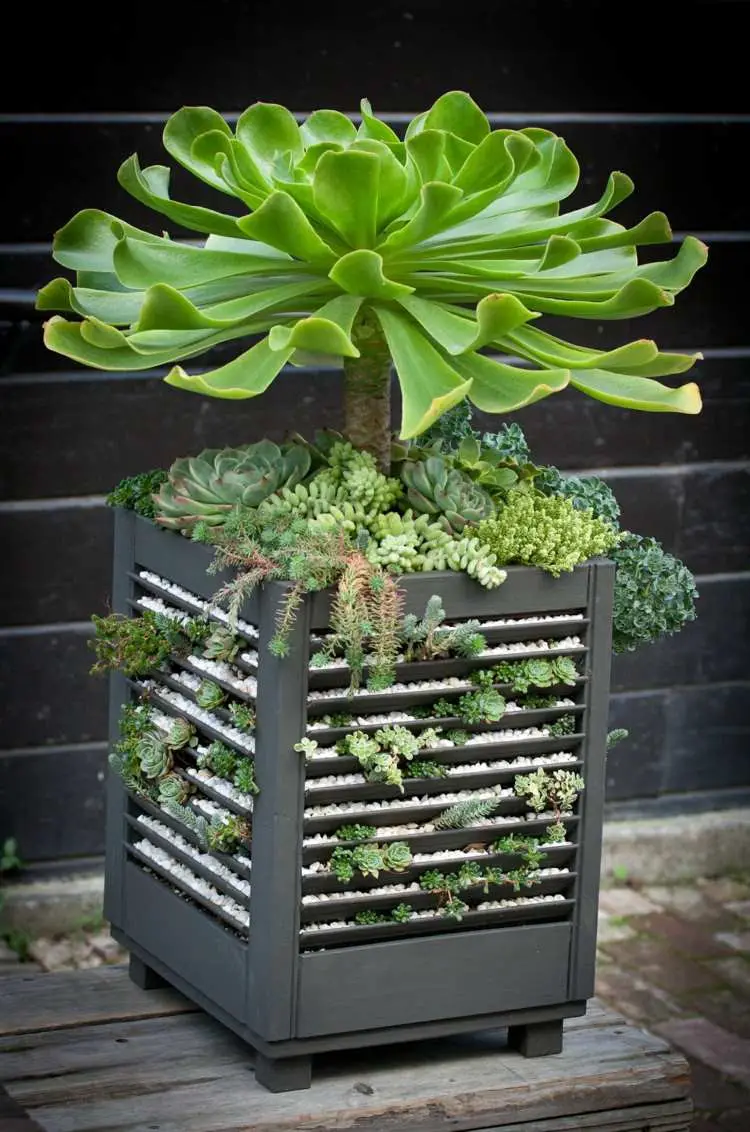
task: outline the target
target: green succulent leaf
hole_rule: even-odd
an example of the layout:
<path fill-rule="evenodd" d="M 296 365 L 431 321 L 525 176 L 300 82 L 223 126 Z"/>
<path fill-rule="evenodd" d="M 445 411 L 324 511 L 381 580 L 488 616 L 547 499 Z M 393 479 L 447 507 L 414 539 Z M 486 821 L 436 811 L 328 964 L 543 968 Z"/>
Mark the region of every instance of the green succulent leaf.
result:
<path fill-rule="evenodd" d="M 494 129 L 468 93 L 450 90 L 409 123 L 403 140 L 362 101 L 359 126 L 337 110 L 314 110 L 301 125 L 283 105 L 257 102 L 241 114 L 234 129 L 210 107 L 184 107 L 169 119 L 162 134 L 167 153 L 190 173 L 234 201 L 227 211 L 170 199 L 170 168 L 159 164 L 142 167 L 136 154 L 122 164 L 117 179 L 132 196 L 192 238 L 144 231 L 97 209 L 82 210 L 54 236 L 53 256 L 78 278 L 54 280 L 38 292 L 38 308 L 67 314 L 46 323 L 47 347 L 88 366 L 122 371 L 171 366 L 167 380 L 178 387 L 224 398 L 256 396 L 286 365 L 343 359 L 350 378 L 375 338 L 381 375 L 392 361 L 403 393 L 402 437 L 412 439 L 465 397 L 485 411 L 499 413 L 520 408 L 571 384 L 585 394 L 616 405 L 655 411 L 697 412 L 701 402 L 693 383 L 676 389 L 652 380 L 688 371 L 699 356 L 663 353 L 644 338 L 607 350 L 571 343 L 529 324 L 547 315 L 590 320 L 628 319 L 671 305 L 707 260 L 704 244 L 687 236 L 671 260 L 638 264 L 638 247 L 672 241 L 666 216 L 655 211 L 629 228 L 610 219 L 609 213 L 634 190 L 630 178 L 615 171 L 596 202 L 563 212 L 563 203 L 578 186 L 579 165 L 564 140 L 545 128 Z M 235 361 L 191 377 L 178 363 L 234 339 L 244 339 Z M 490 352 L 520 357 L 521 366 L 497 362 Z M 476 472 L 492 488 L 491 467 Z M 435 549 L 430 564 L 444 568 Z"/>
<path fill-rule="evenodd" d="M 400 434 L 404 439 L 418 435 L 449 408 L 464 398 L 471 388 L 471 380 L 462 378 L 412 322 L 390 309 L 378 306 L 376 310 L 392 356 L 402 392 L 402 418 Z"/>

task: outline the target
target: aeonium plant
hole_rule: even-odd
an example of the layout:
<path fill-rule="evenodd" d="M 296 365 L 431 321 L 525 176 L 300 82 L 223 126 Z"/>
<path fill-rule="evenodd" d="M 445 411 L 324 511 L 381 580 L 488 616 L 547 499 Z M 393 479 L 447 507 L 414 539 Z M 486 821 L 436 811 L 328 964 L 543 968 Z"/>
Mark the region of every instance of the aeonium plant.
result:
<path fill-rule="evenodd" d="M 57 278 L 39 292 L 38 307 L 80 315 L 76 321 L 57 316 L 46 322 L 46 346 L 84 364 L 107 370 L 141 370 L 169 365 L 168 384 L 219 398 L 242 399 L 261 395 L 287 364 L 344 362 L 344 432 L 355 447 L 372 452 L 384 472 L 390 461 L 390 373 L 394 367 L 402 395 L 401 438 L 415 438 L 465 397 L 482 412 L 508 413 L 570 386 L 599 400 L 632 409 L 698 413 L 701 399 L 695 383 L 671 387 L 655 379 L 688 371 L 699 355 L 666 354 L 645 338 L 605 351 L 567 342 L 535 325 L 544 314 L 587 320 L 626 319 L 669 305 L 707 259 L 704 244 L 687 236 L 672 260 L 639 265 L 637 247 L 671 241 L 665 215 L 655 212 L 630 229 L 605 217 L 634 189 L 628 176 L 614 172 L 596 203 L 565 212 L 560 206 L 578 184 L 579 164 L 563 139 L 544 129 L 491 129 L 486 117 L 466 92 L 450 91 L 410 122 L 403 140 L 362 101 L 359 126 L 337 110 L 317 110 L 301 123 L 283 106 L 256 102 L 240 115 L 234 130 L 211 108 L 185 107 L 168 120 L 163 142 L 172 159 L 233 202 L 228 212 L 171 200 L 167 166 L 141 167 L 136 155 L 126 159 L 117 176 L 124 189 L 179 229 L 207 237 L 201 241 L 141 230 L 97 209 L 84 209 L 55 235 L 54 259 L 76 273 L 76 282 Z M 181 363 L 234 339 L 252 341 L 231 361 L 207 372 L 189 373 Z M 496 353 L 521 359 L 521 365 L 498 361 Z"/>
<path fill-rule="evenodd" d="M 414 571 L 462 570 L 488 589 L 503 582 L 507 563 L 535 566 L 556 575 L 593 556 L 622 550 L 615 642 L 623 649 L 678 628 L 693 615 L 694 585 L 689 571 L 650 540 L 618 530 L 618 503 L 602 481 L 569 480 L 534 463 L 517 424 L 480 439 L 469 424 L 471 406 L 493 414 L 506 414 L 569 387 L 607 403 L 645 411 L 698 413 L 701 399 L 695 383 L 672 386 L 656 380 L 688 371 L 700 355 L 666 353 L 644 338 L 605 351 L 565 341 L 536 325 L 545 314 L 585 320 L 628 319 L 669 305 L 707 259 L 704 244 L 688 236 L 670 261 L 638 264 L 638 247 L 672 240 L 664 214 L 653 213 L 630 229 L 606 217 L 634 188 L 624 173 L 613 173 L 596 203 L 564 212 L 561 205 L 578 184 L 578 163 L 562 139 L 542 129 L 494 130 L 467 93 L 453 91 L 411 121 L 403 140 L 362 101 L 360 125 L 335 110 L 315 111 L 301 124 L 282 106 L 257 102 L 240 115 L 234 130 L 209 108 L 183 108 L 166 122 L 163 144 L 173 159 L 233 202 L 223 211 L 171 200 L 166 166 L 142 168 L 134 155 L 119 168 L 119 184 L 175 227 L 174 233 L 151 234 L 94 208 L 79 212 L 54 238 L 53 257 L 77 277 L 55 279 L 39 292 L 38 307 L 79 316 L 75 321 L 56 315 L 45 324 L 46 346 L 89 366 L 128 371 L 170 366 L 166 381 L 179 389 L 236 401 L 261 395 L 287 365 L 341 363 L 344 371 L 344 432 L 205 451 L 118 485 L 111 501 L 216 547 L 217 565 L 231 568 L 235 579 L 216 596 L 230 605 L 228 640 L 206 646 L 229 663 L 240 646 L 233 630 L 244 596 L 269 577 L 293 581 L 271 649 L 284 656 L 290 627 L 304 593 L 333 586 L 330 656 L 345 655 L 355 685 L 367 666 L 371 687 L 388 687 L 403 643 L 403 598 L 395 576 Z M 244 340 L 235 358 L 213 370 L 189 373 L 182 365 L 221 344 Z M 400 443 L 391 436 L 391 369 L 401 388 Z M 118 640 L 121 626 L 102 626 L 100 635 Z"/>

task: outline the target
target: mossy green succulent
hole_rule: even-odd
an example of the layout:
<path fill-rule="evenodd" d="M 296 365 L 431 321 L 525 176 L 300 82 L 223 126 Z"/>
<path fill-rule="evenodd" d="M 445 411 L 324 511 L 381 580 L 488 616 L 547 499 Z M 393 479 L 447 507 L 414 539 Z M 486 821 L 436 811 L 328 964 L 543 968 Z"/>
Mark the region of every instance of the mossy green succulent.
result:
<path fill-rule="evenodd" d="M 619 535 L 608 522 L 593 517 L 590 511 L 579 511 L 569 499 L 546 496 L 538 492 L 511 491 L 496 515 L 480 524 L 477 536 L 501 564 L 518 564 L 538 567 L 556 576 L 595 556 L 604 554 L 618 544 Z"/>

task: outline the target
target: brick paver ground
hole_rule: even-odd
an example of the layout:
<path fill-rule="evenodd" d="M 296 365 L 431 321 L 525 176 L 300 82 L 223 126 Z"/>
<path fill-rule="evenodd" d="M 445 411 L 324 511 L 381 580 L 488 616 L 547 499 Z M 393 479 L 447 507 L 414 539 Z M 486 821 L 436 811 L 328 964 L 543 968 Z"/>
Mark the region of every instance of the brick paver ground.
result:
<path fill-rule="evenodd" d="M 750 1132 L 750 876 L 706 879 L 679 886 L 637 886 L 628 884 L 602 891 L 600 905 L 597 995 L 634 1022 L 665 1038 L 687 1056 L 692 1068 L 696 1116 L 691 1132 Z M 33 940 L 28 949 L 30 963 L 36 971 L 84 968 L 127 959 L 102 925 L 66 938 Z M 19 971 L 17 956 L 0 941 L 0 974 Z"/>
<path fill-rule="evenodd" d="M 691 1132 L 750 1132 L 750 877 L 738 876 L 701 880 L 681 886 L 624 886 L 603 891 L 601 898 L 597 995 L 626 1016 L 678 1047 L 691 1063 L 696 1114 Z"/>

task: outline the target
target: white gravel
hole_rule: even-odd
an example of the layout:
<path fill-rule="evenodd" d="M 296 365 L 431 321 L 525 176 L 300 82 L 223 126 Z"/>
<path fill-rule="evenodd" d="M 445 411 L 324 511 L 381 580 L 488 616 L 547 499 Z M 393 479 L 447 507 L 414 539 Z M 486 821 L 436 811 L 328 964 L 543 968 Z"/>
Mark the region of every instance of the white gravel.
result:
<path fill-rule="evenodd" d="M 554 895 L 544 895 L 492 901 L 485 901 L 471 911 L 480 911 L 521 906 L 556 901 L 564 901 L 565 897 L 560 894 Z M 305 934 L 315 932 L 323 933 L 335 929 L 364 927 L 366 925 L 358 925 L 352 920 L 337 920 L 310 923 L 305 925 L 301 929 Z M 444 918 L 438 910 L 434 909 L 414 910 L 411 916 L 411 920 Z M 467 913 L 465 918 L 469 917 L 471 913 Z"/>
<path fill-rule="evenodd" d="M 233 899 L 217 890 L 210 884 L 162 849 L 144 839 L 135 843 L 135 847 L 146 857 L 151 860 L 172 877 L 177 886 L 189 894 L 196 895 L 229 915 L 238 923 L 247 928 L 250 922 L 249 912 Z"/>
<path fill-rule="evenodd" d="M 524 769 L 540 766 L 565 764 L 576 760 L 575 754 L 568 752 L 560 752 L 555 754 L 545 755 L 534 758 L 519 756 L 512 760 L 502 760 L 464 764 L 443 764 L 447 777 L 486 772 L 496 770 L 512 769 L 520 771 Z M 353 773 L 337 775 L 327 775 L 317 778 L 307 779 L 305 787 L 306 792 L 333 786 L 362 785 L 367 781 L 363 774 Z M 327 748 L 332 757 L 339 757 L 332 748 Z M 430 751 L 420 752 L 421 757 Z"/>
<path fill-rule="evenodd" d="M 188 767 L 184 773 L 192 781 L 199 785 L 203 784 L 218 793 L 234 802 L 247 813 L 253 813 L 253 796 L 239 791 L 234 785 L 204 769 L 198 770 Z"/>
<path fill-rule="evenodd" d="M 417 880 L 410 883 L 398 883 L 380 886 L 361 891 L 352 890 L 327 892 L 306 895 L 302 897 L 302 904 L 306 905 L 323 902 L 331 902 L 387 896 L 400 893 L 423 892 Z M 549 867 L 549 868 L 533 870 L 529 875 L 528 880 L 535 883 L 539 879 L 548 876 L 569 874 L 570 869 Z"/>
<path fill-rule="evenodd" d="M 467 849 L 460 848 L 441 850 L 430 853 L 414 853 L 412 859 L 413 865 L 454 862 L 473 860 L 479 861 L 494 854 L 489 844 L 485 850 L 471 848 Z M 302 877 L 319 875 L 328 873 L 325 862 L 318 861 L 302 868 Z M 573 843 L 563 842 L 540 843 L 539 848 L 543 850 L 563 846 L 570 848 Z"/>
<path fill-rule="evenodd" d="M 340 815 L 347 815 L 382 810 L 393 810 L 452 805 L 460 801 L 472 798 L 478 800 L 494 798 L 498 800 L 509 797 L 516 797 L 511 787 L 505 788 L 490 788 L 482 790 L 463 790 L 456 792 L 411 797 L 407 799 L 390 801 L 373 801 L 332 803 L 305 808 L 304 819 L 312 819 Z"/>
<path fill-rule="evenodd" d="M 167 840 L 193 859 L 197 861 L 224 881 L 230 884 L 247 898 L 250 894 L 251 887 L 248 881 L 238 876 L 210 854 L 201 851 L 196 848 L 188 841 L 175 832 L 168 826 L 146 815 L 142 815 L 137 819 L 140 824 Z"/>
<path fill-rule="evenodd" d="M 184 670 L 181 670 L 171 673 L 171 677 L 194 693 L 196 693 L 205 679 L 191 672 Z M 244 679 L 242 691 L 254 699 L 257 693 L 257 681 L 255 677 L 248 676 Z"/>
<path fill-rule="evenodd" d="M 242 694 L 243 697 L 250 697 L 254 699 L 257 693 L 257 682 L 256 678 L 243 673 L 226 662 L 213 660 L 201 656 L 191 655 L 188 658 L 189 663 L 207 674 L 225 682 Z"/>
<path fill-rule="evenodd" d="M 542 653 L 555 655 L 561 653 L 585 651 L 581 638 L 577 636 L 569 636 L 564 638 L 521 642 L 503 642 L 489 647 L 476 655 L 475 659 L 480 659 L 512 654 L 536 655 Z M 446 681 L 421 681 L 405 683 L 395 683 L 386 690 L 387 694 L 396 691 L 413 690 L 423 687 L 437 687 L 446 686 Z M 346 661 L 340 658 L 335 658 L 325 664 L 310 666 L 310 672 L 315 672 L 349 668 Z M 309 698 L 328 698 L 332 695 L 342 695 L 342 689 L 324 692 L 311 692 Z M 382 691 L 370 691 L 366 689 L 359 689 L 354 696 L 383 695 Z M 397 663 L 403 663 L 405 659 L 402 653 L 396 657 Z M 451 681 L 457 678 L 446 678 Z"/>
<path fill-rule="evenodd" d="M 170 593 L 193 606 L 198 614 L 210 616 L 225 623 L 229 623 L 229 616 L 226 611 L 186 589 L 148 570 L 140 570 L 139 577 L 166 592 Z M 237 628 L 240 633 L 251 638 L 258 638 L 258 627 L 240 618 L 237 623 Z"/>
<path fill-rule="evenodd" d="M 211 712 L 198 706 L 194 701 L 173 690 L 153 680 L 146 680 L 141 682 L 144 689 L 158 694 L 162 699 L 171 704 L 179 711 L 194 722 L 207 724 L 245 751 L 253 753 L 255 749 L 254 738 L 220 719 Z M 190 690 L 190 685 L 184 678 L 177 681 Z M 192 677 L 198 685 L 201 681 L 196 677 Z"/>

